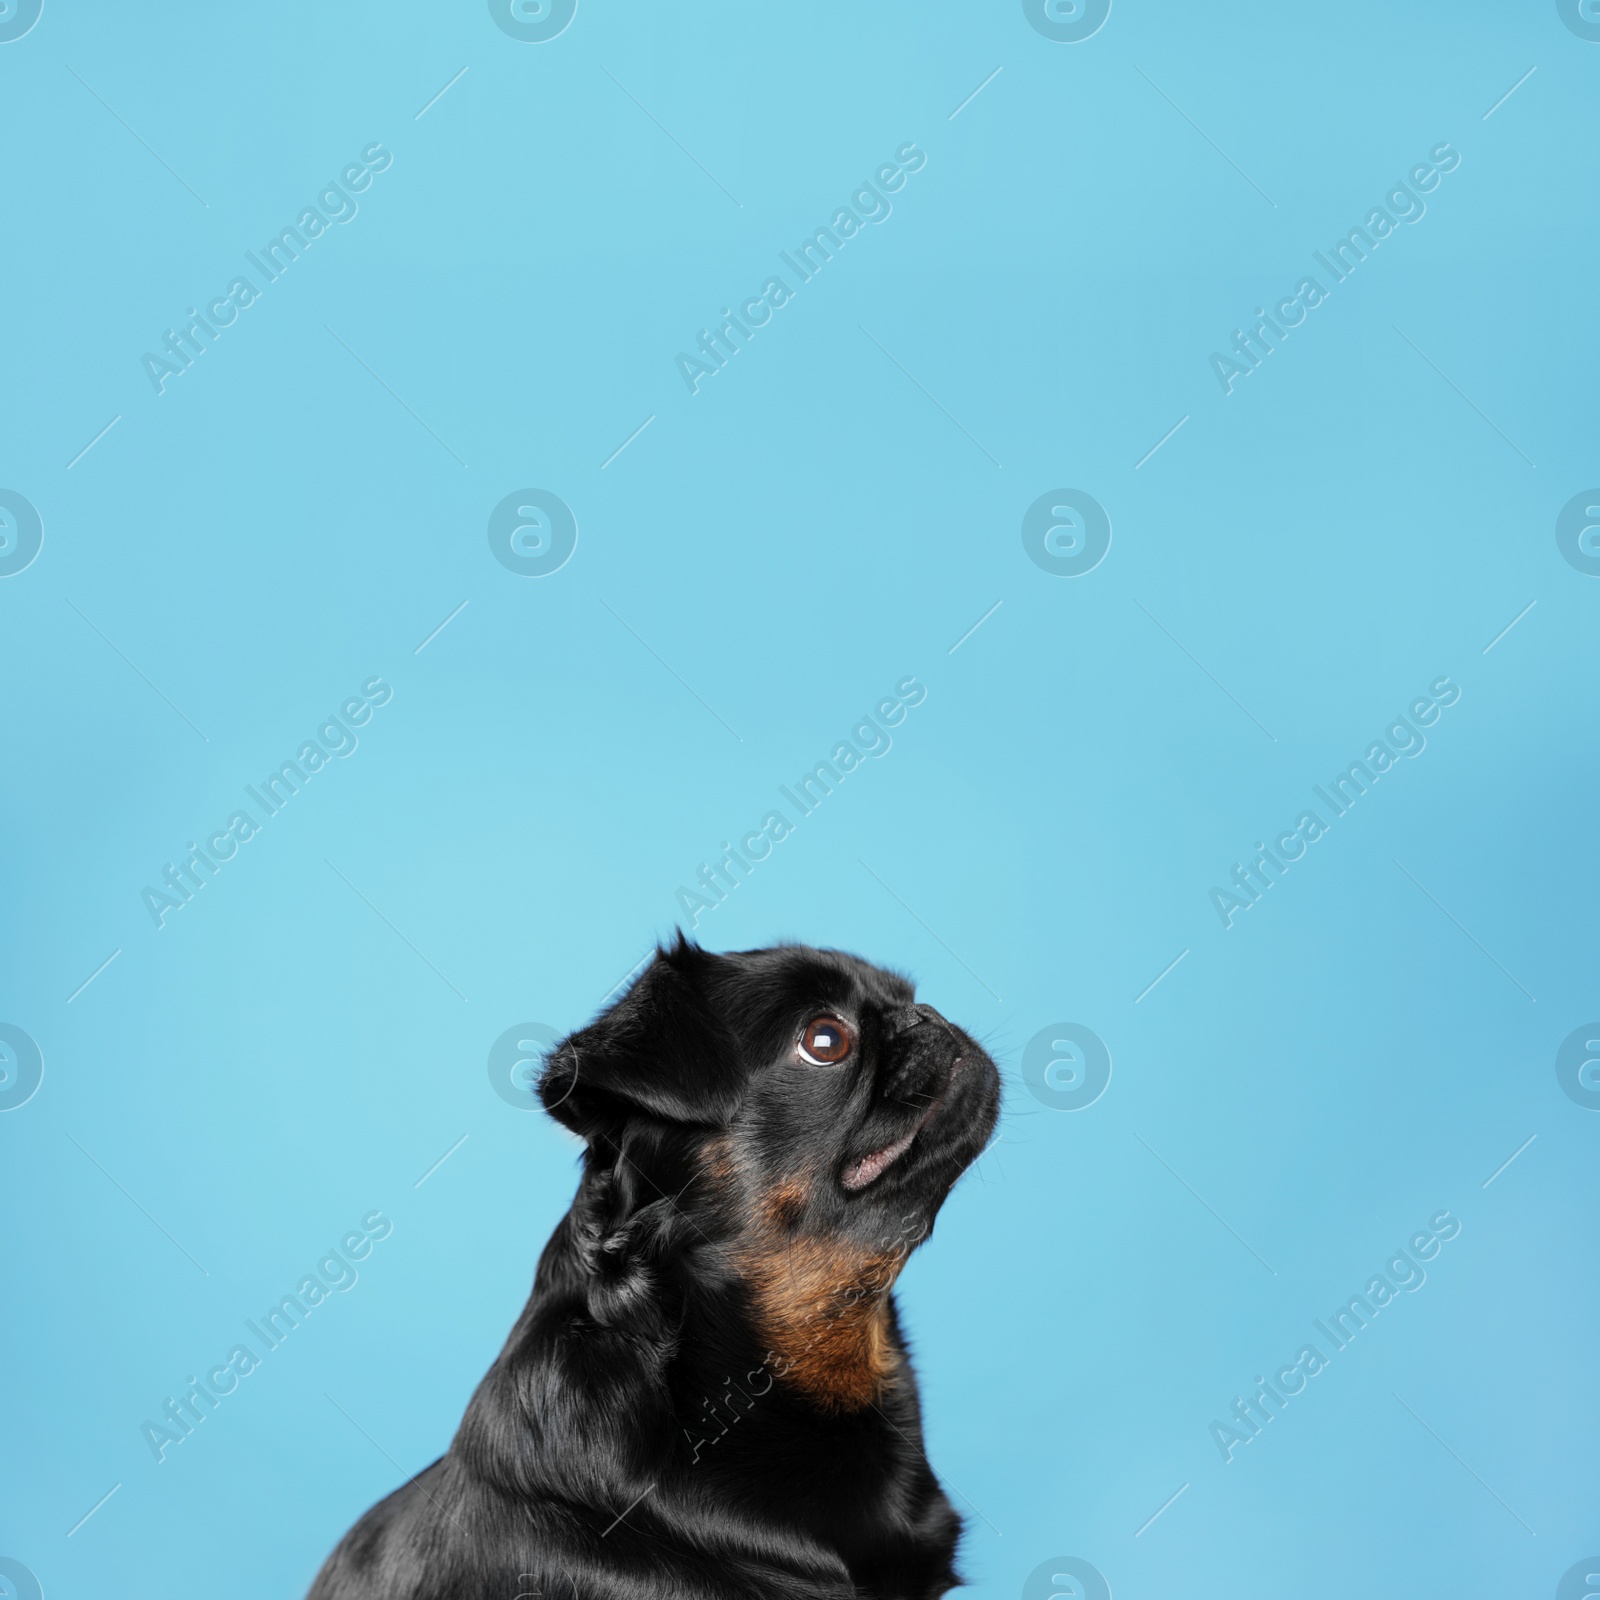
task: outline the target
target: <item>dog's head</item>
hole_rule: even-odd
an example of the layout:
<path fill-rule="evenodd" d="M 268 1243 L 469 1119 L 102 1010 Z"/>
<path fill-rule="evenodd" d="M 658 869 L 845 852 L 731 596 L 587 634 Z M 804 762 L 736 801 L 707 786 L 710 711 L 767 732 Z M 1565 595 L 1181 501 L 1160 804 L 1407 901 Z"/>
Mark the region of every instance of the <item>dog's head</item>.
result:
<path fill-rule="evenodd" d="M 835 1410 L 867 1403 L 892 1366 L 884 1301 L 904 1258 L 928 1233 L 951 1186 L 986 1145 L 998 1113 L 999 1077 L 991 1058 L 972 1038 L 916 998 L 908 980 L 843 953 L 792 946 L 720 956 L 680 940 L 660 952 L 622 1000 L 551 1053 L 539 1089 L 550 1113 L 589 1142 L 591 1167 L 609 1172 L 622 1212 L 667 1206 L 746 1287 L 758 1327 L 777 1353 L 780 1375 Z"/>

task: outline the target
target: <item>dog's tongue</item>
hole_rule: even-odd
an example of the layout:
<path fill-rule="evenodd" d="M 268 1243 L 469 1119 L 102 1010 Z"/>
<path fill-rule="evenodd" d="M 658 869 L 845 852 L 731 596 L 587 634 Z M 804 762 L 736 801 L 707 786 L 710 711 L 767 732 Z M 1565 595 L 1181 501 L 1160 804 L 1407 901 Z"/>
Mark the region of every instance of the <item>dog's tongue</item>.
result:
<path fill-rule="evenodd" d="M 843 1186 L 850 1191 L 858 1191 L 869 1184 L 910 1148 L 920 1128 L 920 1123 L 918 1128 L 912 1130 L 901 1138 L 853 1163 L 845 1169 L 841 1179 Z"/>

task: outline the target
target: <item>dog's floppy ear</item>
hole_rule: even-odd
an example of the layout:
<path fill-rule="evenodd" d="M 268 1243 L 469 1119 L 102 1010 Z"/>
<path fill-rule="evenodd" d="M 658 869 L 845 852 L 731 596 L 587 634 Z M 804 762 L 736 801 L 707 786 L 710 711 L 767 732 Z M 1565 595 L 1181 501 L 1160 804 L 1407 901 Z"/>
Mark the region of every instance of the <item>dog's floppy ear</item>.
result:
<path fill-rule="evenodd" d="M 591 1143 L 598 1137 L 615 1140 L 626 1122 L 642 1114 L 669 1121 L 721 1127 L 734 1115 L 745 1078 L 735 1040 L 717 1015 L 707 992 L 712 971 L 721 960 L 680 936 L 671 949 L 658 948 L 651 963 L 618 1002 L 589 1025 L 568 1037 L 551 1053 L 538 1085 L 541 1098 L 550 1115 Z"/>

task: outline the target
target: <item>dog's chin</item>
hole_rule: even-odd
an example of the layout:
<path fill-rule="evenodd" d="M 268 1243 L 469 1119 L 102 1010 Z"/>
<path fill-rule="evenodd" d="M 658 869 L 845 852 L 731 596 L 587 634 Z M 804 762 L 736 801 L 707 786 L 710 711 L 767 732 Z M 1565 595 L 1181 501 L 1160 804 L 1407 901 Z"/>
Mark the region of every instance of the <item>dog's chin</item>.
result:
<path fill-rule="evenodd" d="M 840 1173 L 840 1184 L 849 1195 L 861 1195 L 878 1189 L 931 1186 L 944 1193 L 984 1147 L 998 1114 L 998 1074 L 991 1061 L 960 1057 L 952 1063 L 932 1101 L 910 1127 L 892 1139 L 848 1161 Z"/>

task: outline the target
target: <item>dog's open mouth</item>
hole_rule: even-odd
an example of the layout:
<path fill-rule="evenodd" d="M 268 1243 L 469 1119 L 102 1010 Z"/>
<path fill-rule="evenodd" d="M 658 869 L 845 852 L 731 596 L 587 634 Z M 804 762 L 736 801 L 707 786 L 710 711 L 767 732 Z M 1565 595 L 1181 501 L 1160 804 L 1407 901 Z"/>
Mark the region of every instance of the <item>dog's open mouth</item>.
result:
<path fill-rule="evenodd" d="M 944 1102 L 957 1069 L 961 1064 L 959 1057 L 951 1066 L 939 1091 L 912 1129 L 889 1144 L 871 1152 L 846 1166 L 841 1176 L 841 1182 L 846 1191 L 857 1192 L 867 1187 L 910 1150 L 917 1137 L 932 1119 Z"/>

